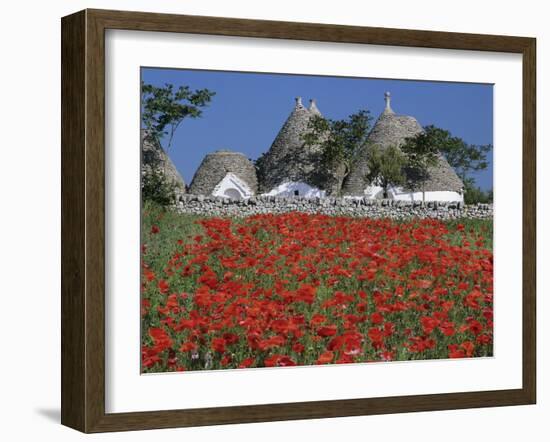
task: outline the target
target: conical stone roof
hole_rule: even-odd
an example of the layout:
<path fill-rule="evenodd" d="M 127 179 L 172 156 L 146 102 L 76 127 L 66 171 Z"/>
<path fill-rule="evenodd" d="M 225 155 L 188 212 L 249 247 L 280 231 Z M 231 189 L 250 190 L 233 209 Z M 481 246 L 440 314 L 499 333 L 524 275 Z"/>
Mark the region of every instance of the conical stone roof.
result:
<path fill-rule="evenodd" d="M 294 108 L 287 119 L 267 152 L 257 161 L 258 177 L 261 192 L 267 192 L 285 182 L 302 182 L 318 188 L 325 188 L 326 178 L 319 163 L 321 153 L 319 146 L 304 146 L 303 136 L 307 133 L 309 121 L 316 115 L 322 116 L 313 99 L 309 109 L 304 106 L 300 97 L 297 97 Z"/>
<path fill-rule="evenodd" d="M 367 160 L 369 147 L 375 145 L 385 148 L 393 145 L 402 146 L 407 138 L 416 136 L 424 130 L 413 116 L 397 115 L 390 106 L 390 94 L 385 93 L 386 107 L 377 120 L 368 137 L 364 155 L 357 161 L 349 175 L 346 179 L 343 188 L 343 195 L 363 196 L 367 184 L 364 178 L 368 171 Z M 436 164 L 428 169 L 428 179 L 423 183 L 422 190 L 427 191 L 452 191 L 461 192 L 465 185 L 441 153 Z M 414 182 L 414 176 L 408 172 L 408 179 Z"/>
<path fill-rule="evenodd" d="M 148 174 L 153 170 L 157 170 L 164 174 L 168 181 L 175 185 L 175 191 L 177 195 L 184 194 L 186 189 L 184 181 L 169 157 L 156 140 L 148 134 L 145 129 L 141 129 L 141 147 L 142 161 L 141 168 L 142 178 Z"/>
<path fill-rule="evenodd" d="M 255 194 L 258 190 L 258 186 L 255 166 L 244 154 L 227 150 L 221 150 L 207 154 L 200 165 L 195 174 L 189 188 L 189 193 L 197 195 L 210 195 L 221 180 L 229 173 L 231 173 L 236 176 L 250 187 L 251 191 Z"/>

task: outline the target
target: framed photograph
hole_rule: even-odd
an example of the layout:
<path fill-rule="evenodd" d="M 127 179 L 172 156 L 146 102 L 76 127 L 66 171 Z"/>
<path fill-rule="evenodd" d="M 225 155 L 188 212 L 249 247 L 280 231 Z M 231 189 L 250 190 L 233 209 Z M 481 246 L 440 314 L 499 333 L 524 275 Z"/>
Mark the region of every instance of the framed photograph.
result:
<path fill-rule="evenodd" d="M 536 214 L 535 38 L 98 10 L 87 10 L 62 18 L 62 423 L 85 433 L 530 404 L 536 401 Z"/>

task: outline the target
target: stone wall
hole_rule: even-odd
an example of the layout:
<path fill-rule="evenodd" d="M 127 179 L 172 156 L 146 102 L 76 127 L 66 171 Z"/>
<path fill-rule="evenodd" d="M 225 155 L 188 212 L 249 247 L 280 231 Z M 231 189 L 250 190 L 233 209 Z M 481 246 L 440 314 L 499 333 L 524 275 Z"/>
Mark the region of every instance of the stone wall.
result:
<path fill-rule="evenodd" d="M 388 200 L 349 199 L 335 198 L 312 198 L 261 196 L 256 196 L 249 199 L 240 201 L 217 197 L 198 195 L 183 195 L 175 208 L 182 213 L 210 216 L 236 216 L 241 217 L 266 213 L 285 213 L 295 211 L 309 213 L 317 213 L 340 216 L 357 216 L 361 217 L 403 219 L 412 217 L 445 219 L 468 218 L 484 219 L 493 217 L 493 206 L 488 204 L 466 205 L 461 203 L 443 202 L 411 202 Z"/>

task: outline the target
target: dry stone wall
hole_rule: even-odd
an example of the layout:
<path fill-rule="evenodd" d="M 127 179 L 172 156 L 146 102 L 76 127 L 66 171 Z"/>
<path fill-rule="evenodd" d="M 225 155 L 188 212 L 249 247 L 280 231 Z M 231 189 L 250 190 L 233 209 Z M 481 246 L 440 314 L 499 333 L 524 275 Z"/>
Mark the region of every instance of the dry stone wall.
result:
<path fill-rule="evenodd" d="M 400 219 L 415 218 L 432 218 L 444 220 L 450 219 L 465 218 L 487 219 L 493 217 L 493 206 L 488 204 L 466 205 L 459 202 L 411 202 L 388 200 L 353 199 L 333 198 L 311 198 L 264 196 L 256 196 L 246 200 L 234 200 L 227 198 L 190 194 L 181 196 L 176 206 L 176 210 L 183 213 L 207 216 L 230 217 L 244 217 L 252 215 L 271 213 L 280 214 L 294 211 L 313 214 L 317 213 L 335 216 L 344 216 Z"/>

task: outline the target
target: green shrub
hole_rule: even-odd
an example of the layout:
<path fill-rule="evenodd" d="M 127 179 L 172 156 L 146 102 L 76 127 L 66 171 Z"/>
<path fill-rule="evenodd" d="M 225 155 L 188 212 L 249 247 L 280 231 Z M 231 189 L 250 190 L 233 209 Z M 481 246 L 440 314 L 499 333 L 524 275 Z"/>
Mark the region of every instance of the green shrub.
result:
<path fill-rule="evenodd" d="M 142 202 L 149 201 L 156 203 L 161 206 L 166 207 L 174 204 L 176 197 L 176 185 L 171 181 L 166 178 L 165 174 L 158 170 L 150 170 L 142 176 Z"/>
<path fill-rule="evenodd" d="M 479 203 L 488 204 L 493 202 L 493 190 L 485 191 L 481 190 L 481 188 L 466 184 L 464 198 L 464 202 L 467 204 L 475 204 Z"/>

